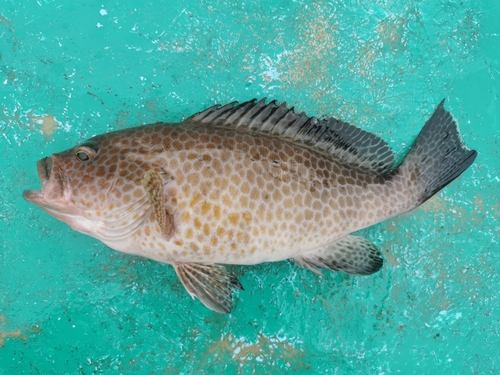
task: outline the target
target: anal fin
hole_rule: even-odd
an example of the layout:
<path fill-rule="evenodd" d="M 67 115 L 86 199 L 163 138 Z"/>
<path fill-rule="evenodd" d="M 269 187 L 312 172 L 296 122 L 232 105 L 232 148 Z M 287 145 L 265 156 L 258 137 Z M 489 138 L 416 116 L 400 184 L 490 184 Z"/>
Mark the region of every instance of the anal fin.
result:
<path fill-rule="evenodd" d="M 320 269 L 325 269 L 333 271 L 339 271 L 350 274 L 359 275 L 369 275 L 378 271 L 383 266 L 383 260 L 380 252 L 374 244 L 363 238 L 355 236 L 348 235 L 319 249 L 306 253 L 293 259 L 302 267 L 306 268 L 322 276 Z"/>
<path fill-rule="evenodd" d="M 229 313 L 232 309 L 232 289 L 238 289 L 243 290 L 243 287 L 235 276 L 228 272 L 224 266 L 215 264 L 209 265 L 193 263 L 180 263 L 174 265 L 175 270 L 182 283 L 188 292 L 193 297 L 197 297 L 205 306 L 214 311 L 221 313 Z"/>
<path fill-rule="evenodd" d="M 142 183 L 148 195 L 149 202 L 151 206 L 156 223 L 158 224 L 162 235 L 168 239 L 172 237 L 175 231 L 174 218 L 167 210 L 167 198 L 164 193 L 163 182 L 161 178 L 157 172 L 153 170 L 148 170 L 144 176 Z"/>

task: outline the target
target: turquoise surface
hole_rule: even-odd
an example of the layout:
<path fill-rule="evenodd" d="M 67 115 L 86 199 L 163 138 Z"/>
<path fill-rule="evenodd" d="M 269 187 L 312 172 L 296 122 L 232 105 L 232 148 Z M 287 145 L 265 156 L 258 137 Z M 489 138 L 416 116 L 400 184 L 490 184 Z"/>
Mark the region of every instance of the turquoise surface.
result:
<path fill-rule="evenodd" d="M 282 373 L 335 374 L 493 374 L 500 368 L 500 246 L 499 151 L 500 119 L 500 1 L 477 1 L 255 1 L 56 1 L 5 1 L 0 5 L 0 184 L 0 374 L 278 374 Z M 389 142 L 401 159 L 442 97 L 458 121 L 466 144 L 480 153 L 474 165 L 448 187 L 417 210 L 360 232 L 379 246 L 387 260 L 381 272 L 365 278 L 332 273 L 319 277 L 288 262 L 233 268 L 246 290 L 236 293 L 233 314 L 220 316 L 187 295 L 170 266 L 112 251 L 98 241 L 78 233 L 21 199 L 22 190 L 40 187 L 35 165 L 36 160 L 70 147 L 88 137 L 114 129 L 161 121 L 175 122 L 216 103 L 247 100 L 257 96 L 277 99 L 315 116 L 333 115 L 377 134 Z"/>

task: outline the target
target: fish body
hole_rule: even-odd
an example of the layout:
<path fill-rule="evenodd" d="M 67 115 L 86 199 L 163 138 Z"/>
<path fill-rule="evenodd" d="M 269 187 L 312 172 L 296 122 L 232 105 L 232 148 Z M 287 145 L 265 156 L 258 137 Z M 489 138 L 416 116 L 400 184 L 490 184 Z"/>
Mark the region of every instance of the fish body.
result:
<path fill-rule="evenodd" d="M 318 273 L 326 269 L 362 275 L 374 273 L 382 266 L 382 257 L 374 244 L 351 233 L 417 207 L 458 176 L 473 162 L 476 153 L 463 146 L 456 123 L 441 103 L 427 123 L 405 161 L 394 170 L 394 155 L 387 143 L 378 137 L 334 118 L 320 120 L 297 114 L 285 105 L 253 101 L 211 107 L 178 124 L 162 123 L 117 131 L 94 137 L 70 149 L 39 161 L 38 169 L 42 184 L 42 191 L 24 191 L 24 197 L 74 229 L 99 239 L 113 249 L 173 265 L 187 291 L 215 311 L 230 312 L 232 288 L 242 288 L 238 280 L 220 264 L 246 265 L 292 258 L 300 265 Z"/>

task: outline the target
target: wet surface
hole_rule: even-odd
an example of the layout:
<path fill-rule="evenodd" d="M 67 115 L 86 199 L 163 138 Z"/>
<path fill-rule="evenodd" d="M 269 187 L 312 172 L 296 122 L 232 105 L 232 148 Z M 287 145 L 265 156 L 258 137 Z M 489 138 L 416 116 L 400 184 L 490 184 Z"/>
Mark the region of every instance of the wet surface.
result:
<path fill-rule="evenodd" d="M 499 5 L 493 0 L 479 3 L 414 1 L 280 2 L 201 2 L 189 0 L 172 6 L 155 2 L 91 2 L 81 5 L 44 0 L 22 4 L 7 2 L 0 13 L 0 93 L 3 101 L 0 113 L 0 186 L 0 374 L 236 373 L 241 374 L 289 373 L 340 374 L 375 373 L 491 373 L 499 368 L 500 205 L 499 118 Z M 246 289 L 236 293 L 233 314 L 220 316 L 189 297 L 170 266 L 114 252 L 94 239 L 81 235 L 22 199 L 22 190 L 39 188 L 36 161 L 94 135 L 116 129 L 161 121 L 177 122 L 213 104 L 247 100 L 257 96 L 285 101 L 312 116 L 333 115 L 377 134 L 389 142 L 400 161 L 440 99 L 458 120 L 466 144 L 480 153 L 474 165 L 457 180 L 417 210 L 360 232 L 380 247 L 386 260 L 383 270 L 370 277 L 356 277 L 331 273 L 322 278 L 289 262 L 231 268 Z"/>

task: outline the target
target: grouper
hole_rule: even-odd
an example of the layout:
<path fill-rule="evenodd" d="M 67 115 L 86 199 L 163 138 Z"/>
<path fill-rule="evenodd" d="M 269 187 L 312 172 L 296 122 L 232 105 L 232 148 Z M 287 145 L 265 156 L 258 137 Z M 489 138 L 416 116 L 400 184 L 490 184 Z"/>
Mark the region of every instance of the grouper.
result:
<path fill-rule="evenodd" d="M 188 293 L 214 311 L 228 313 L 233 308 L 232 296 L 234 288 L 243 289 L 238 279 L 224 268 L 224 264 L 248 265 L 292 259 L 301 266 L 321 275 L 323 269 L 357 275 L 371 275 L 383 266 L 382 254 L 373 243 L 352 233 L 418 207 L 465 171 L 473 163 L 477 153 L 464 146 L 455 120 L 441 102 L 425 125 L 402 163 L 396 168 L 394 154 L 387 142 L 376 135 L 334 118 L 316 118 L 297 113 L 285 103 L 254 101 L 213 106 L 178 123 L 159 123 L 115 131 L 93 137 L 65 151 L 40 160 L 37 164 L 42 190 L 24 190 L 23 197 L 76 230 L 100 240 L 112 249 L 172 265 Z"/>

